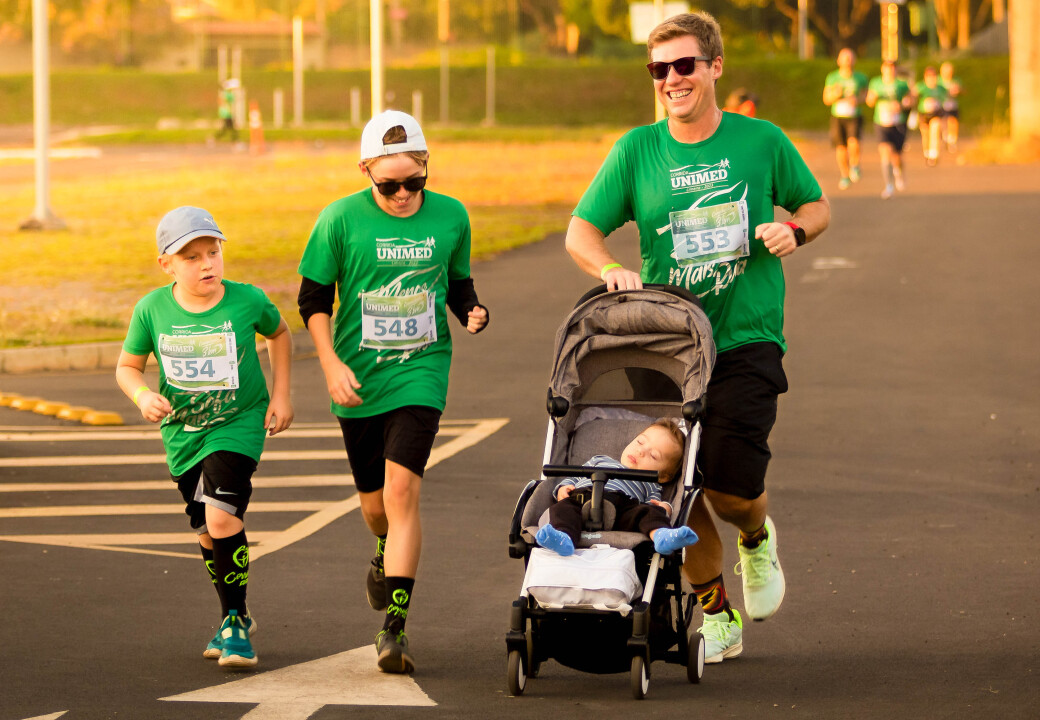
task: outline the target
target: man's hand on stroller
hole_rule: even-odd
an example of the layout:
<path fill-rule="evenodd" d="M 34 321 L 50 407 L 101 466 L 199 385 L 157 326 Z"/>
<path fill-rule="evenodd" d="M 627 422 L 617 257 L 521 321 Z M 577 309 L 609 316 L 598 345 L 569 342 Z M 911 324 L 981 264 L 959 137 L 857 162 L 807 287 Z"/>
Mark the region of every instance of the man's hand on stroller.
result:
<path fill-rule="evenodd" d="M 607 269 L 603 272 L 602 277 L 608 291 L 621 290 L 633 290 L 642 288 L 642 281 L 639 273 L 626 269 L 620 265 Z"/>

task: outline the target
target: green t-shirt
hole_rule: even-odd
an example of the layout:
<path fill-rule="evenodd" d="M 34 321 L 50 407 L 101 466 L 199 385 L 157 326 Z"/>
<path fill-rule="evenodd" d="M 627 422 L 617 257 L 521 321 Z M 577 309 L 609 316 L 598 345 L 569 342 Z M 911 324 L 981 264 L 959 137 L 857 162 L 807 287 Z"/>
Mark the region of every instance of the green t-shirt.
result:
<path fill-rule="evenodd" d="M 905 80 L 898 78 L 886 83 L 880 75 L 870 79 L 869 90 L 876 97 L 874 110 L 873 121 L 876 125 L 887 127 L 899 126 L 907 121 L 903 101 L 910 93 L 909 85 Z"/>
<path fill-rule="evenodd" d="M 837 117 L 850 118 L 859 117 L 861 113 L 860 101 L 862 93 L 868 88 L 868 80 L 865 74 L 855 70 L 847 77 L 842 75 L 840 69 L 829 73 L 825 80 L 825 87 L 840 86 L 844 89 L 841 97 L 830 105 L 832 116 Z"/>
<path fill-rule="evenodd" d="M 643 282 L 672 284 L 688 289 L 700 297 L 712 325 L 717 350 L 722 351 L 757 341 L 773 341 L 786 348 L 783 336 L 784 277 L 780 259 L 770 254 L 754 236 L 756 225 L 773 221 L 775 204 L 790 211 L 821 198 L 823 192 L 790 140 L 773 123 L 725 112 L 719 127 L 709 139 L 693 144 L 678 143 L 669 133 L 666 120 L 630 131 L 615 144 L 573 213 L 607 235 L 631 219 L 638 225 L 642 263 L 641 275 Z"/>
<path fill-rule="evenodd" d="M 200 313 L 190 312 L 181 307 L 174 298 L 172 284 L 152 291 L 138 302 L 134 309 L 123 348 L 127 353 L 144 356 L 154 353 L 159 365 L 159 392 L 171 403 L 172 411 L 162 422 L 161 433 L 171 474 L 180 475 L 217 450 L 235 451 L 259 461 L 265 438 L 264 418 L 269 402 L 267 385 L 256 351 L 256 333 L 267 336 L 277 331 L 281 321 L 279 311 L 260 289 L 251 285 L 224 280 L 225 295 L 215 307 Z"/>
<path fill-rule="evenodd" d="M 929 87 L 923 80 L 916 83 L 916 92 L 918 99 L 918 113 L 926 115 L 934 115 L 941 112 L 943 104 L 947 98 L 948 92 L 946 88 L 942 85 L 937 83 L 935 87 Z"/>
<path fill-rule="evenodd" d="M 361 386 L 357 391 L 363 403 L 355 408 L 332 403 L 332 412 L 339 417 L 368 417 L 409 405 L 427 406 L 444 411 L 452 349 L 446 311 L 448 281 L 469 278 L 471 237 L 468 213 L 458 200 L 426 190 L 420 211 L 403 219 L 386 213 L 376 204 L 370 187 L 329 204 L 320 214 L 312 231 L 299 266 L 299 274 L 323 285 L 337 284 L 339 305 L 334 318 L 334 346 L 338 357 L 351 368 Z"/>

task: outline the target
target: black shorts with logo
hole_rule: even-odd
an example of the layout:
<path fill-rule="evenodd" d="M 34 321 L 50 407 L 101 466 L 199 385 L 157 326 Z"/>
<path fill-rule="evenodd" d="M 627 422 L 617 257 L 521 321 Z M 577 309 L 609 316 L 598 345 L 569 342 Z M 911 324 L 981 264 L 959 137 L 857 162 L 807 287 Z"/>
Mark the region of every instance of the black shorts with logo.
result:
<path fill-rule="evenodd" d="M 423 406 L 405 406 L 374 416 L 359 418 L 338 418 L 355 484 L 359 492 L 373 492 L 383 488 L 385 480 L 385 460 L 391 460 L 419 476 L 423 476 L 439 426 L 441 412 L 434 408 Z"/>
<path fill-rule="evenodd" d="M 768 444 L 768 438 L 777 416 L 777 397 L 788 390 L 787 379 L 782 366 L 782 350 L 776 343 L 759 342 L 738 347 L 718 354 L 706 394 L 706 408 L 697 460 L 697 472 L 705 488 L 748 499 L 755 499 L 764 492 L 766 471 L 771 455 Z"/>
<path fill-rule="evenodd" d="M 218 450 L 207 456 L 200 462 L 184 473 L 173 478 L 186 504 L 185 513 L 189 516 L 191 527 L 200 534 L 206 532 L 205 505 L 212 505 L 243 520 L 252 492 L 251 478 L 257 467 L 257 462 L 247 455 L 225 450 Z"/>

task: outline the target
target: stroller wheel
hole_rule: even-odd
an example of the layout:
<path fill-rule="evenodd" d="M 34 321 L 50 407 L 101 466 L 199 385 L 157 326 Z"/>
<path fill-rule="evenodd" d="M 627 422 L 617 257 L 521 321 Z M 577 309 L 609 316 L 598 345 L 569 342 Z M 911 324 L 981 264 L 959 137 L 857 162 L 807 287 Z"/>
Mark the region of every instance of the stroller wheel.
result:
<path fill-rule="evenodd" d="M 507 679 L 509 694 L 513 696 L 521 696 L 526 686 L 527 677 L 524 659 L 521 652 L 517 650 L 509 651 L 508 657 L 507 670 Z"/>
<path fill-rule="evenodd" d="M 630 677 L 630 686 L 634 699 L 641 700 L 645 698 L 649 688 L 649 672 L 643 656 L 637 655 L 632 658 Z"/>
<path fill-rule="evenodd" d="M 527 669 L 527 674 L 529 678 L 537 678 L 540 670 L 540 661 L 536 659 L 534 636 L 533 629 L 528 629 L 526 636 L 527 642 L 527 658 L 528 662 Z"/>
<path fill-rule="evenodd" d="M 689 683 L 699 684 L 703 674 L 705 654 L 705 641 L 703 635 L 698 632 L 693 632 L 689 638 L 688 645 L 687 676 Z"/>

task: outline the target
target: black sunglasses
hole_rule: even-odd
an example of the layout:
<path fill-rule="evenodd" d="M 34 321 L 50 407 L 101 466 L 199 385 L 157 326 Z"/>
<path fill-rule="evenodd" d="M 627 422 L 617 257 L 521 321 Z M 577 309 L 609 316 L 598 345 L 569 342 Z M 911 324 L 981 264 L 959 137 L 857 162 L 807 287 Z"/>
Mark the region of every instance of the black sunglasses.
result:
<path fill-rule="evenodd" d="M 682 57 L 670 62 L 650 62 L 646 66 L 651 76 L 654 80 L 664 80 L 668 77 L 669 67 L 673 67 L 678 75 L 683 76 L 688 76 L 694 73 L 696 69 L 696 61 L 700 60 L 711 64 L 712 58 L 705 56 L 691 56 L 689 57 Z"/>
<path fill-rule="evenodd" d="M 392 180 L 388 181 L 377 181 L 370 174 L 369 176 L 379 193 L 384 196 L 391 196 L 396 194 L 402 186 L 409 192 L 413 193 L 421 190 L 424 188 L 428 178 L 428 166 L 427 166 L 425 175 L 421 177 L 414 177 L 401 181 Z"/>

